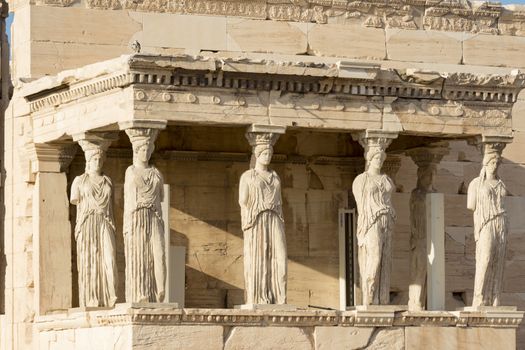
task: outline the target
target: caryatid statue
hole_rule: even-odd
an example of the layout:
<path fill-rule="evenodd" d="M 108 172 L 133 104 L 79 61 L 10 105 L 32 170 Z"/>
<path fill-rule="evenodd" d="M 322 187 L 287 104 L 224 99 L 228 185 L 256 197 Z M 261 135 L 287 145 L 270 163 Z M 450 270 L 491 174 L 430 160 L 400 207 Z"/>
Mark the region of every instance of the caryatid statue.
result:
<path fill-rule="evenodd" d="M 125 130 L 130 139 L 133 149 L 133 164 L 127 168 L 125 175 L 124 192 L 124 235 L 126 266 L 126 301 L 139 303 L 150 302 L 163 302 L 165 295 L 166 267 L 165 259 L 164 228 L 161 205 L 163 198 L 163 178 L 158 169 L 149 164 L 158 130 L 150 128 L 131 128 Z"/>
<path fill-rule="evenodd" d="M 410 249 L 409 254 L 410 266 L 409 303 L 409 310 L 414 311 L 424 310 L 426 306 L 427 266 L 428 261 L 427 252 L 427 219 L 426 204 L 427 194 L 436 192 L 434 185 L 434 180 L 437 170 L 437 166 L 441 160 L 448 152 L 448 144 L 443 143 L 406 151 L 407 155 L 411 157 L 418 167 L 417 174 L 417 183 L 416 188 L 412 191 L 409 204 L 410 208 Z"/>
<path fill-rule="evenodd" d="M 78 141 L 85 154 L 86 164 L 85 173 L 75 178 L 71 187 L 71 203 L 77 206 L 75 233 L 77 252 L 77 260 L 79 291 L 79 306 L 84 307 L 103 307 L 112 306 L 116 303 L 117 271 L 115 253 L 115 225 L 112 208 L 113 194 L 113 186 L 110 178 L 102 173 L 102 168 L 105 158 L 105 153 L 111 142 L 103 139 L 93 140 L 84 139 Z"/>
<path fill-rule="evenodd" d="M 281 194 L 281 181 L 276 172 L 268 168 L 273 154 L 273 146 L 279 137 L 279 133 L 267 132 L 247 132 L 246 136 L 253 150 L 254 166 L 242 174 L 239 187 L 239 202 L 241 209 L 242 229 L 244 233 L 244 267 L 246 304 L 286 304 L 287 275 L 287 255 Z"/>
<path fill-rule="evenodd" d="M 375 133 L 367 132 L 359 135 L 359 141 L 365 149 L 366 166 L 365 172 L 357 176 L 353 182 L 352 189 L 356 202 L 358 214 L 357 227 L 358 258 L 362 295 L 362 305 L 369 305 L 390 304 L 390 283 L 392 256 L 392 235 L 396 216 L 391 201 L 391 196 L 395 188 L 393 181 L 380 171 L 386 158 L 385 150 L 391 142 L 394 135 L 380 132 Z"/>
<path fill-rule="evenodd" d="M 509 225 L 504 203 L 507 192 L 505 185 L 498 176 L 497 171 L 501 161 L 501 153 L 505 146 L 503 142 L 486 143 L 482 143 L 483 149 L 483 162 L 480 175 L 471 182 L 468 188 L 467 208 L 474 211 L 474 236 L 476 244 L 476 265 L 473 300 L 473 307 L 486 306 L 499 306 L 504 267 L 508 229 Z"/>

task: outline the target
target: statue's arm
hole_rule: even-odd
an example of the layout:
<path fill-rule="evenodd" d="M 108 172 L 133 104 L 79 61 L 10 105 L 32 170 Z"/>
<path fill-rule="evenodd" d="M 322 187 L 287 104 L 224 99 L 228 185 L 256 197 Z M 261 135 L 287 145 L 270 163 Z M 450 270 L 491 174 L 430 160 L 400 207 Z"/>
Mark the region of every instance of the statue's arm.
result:
<path fill-rule="evenodd" d="M 246 175 L 242 175 L 240 180 L 239 187 L 239 204 L 242 210 L 246 208 L 248 204 L 249 192 L 248 184 L 247 182 Z"/>
<path fill-rule="evenodd" d="M 357 205 L 358 211 L 359 211 L 362 205 L 362 201 L 363 183 L 362 178 L 363 177 L 359 176 L 354 179 L 354 181 L 352 185 L 352 192 L 354 196 Z"/>
<path fill-rule="evenodd" d="M 79 187 L 80 177 L 77 176 L 74 180 L 71 186 L 71 190 L 70 203 L 74 205 L 77 205 L 80 199 L 80 192 Z"/>
<path fill-rule="evenodd" d="M 476 209 L 477 191 L 478 183 L 479 179 L 477 178 L 475 179 L 470 182 L 467 193 L 467 208 L 473 211 Z"/>

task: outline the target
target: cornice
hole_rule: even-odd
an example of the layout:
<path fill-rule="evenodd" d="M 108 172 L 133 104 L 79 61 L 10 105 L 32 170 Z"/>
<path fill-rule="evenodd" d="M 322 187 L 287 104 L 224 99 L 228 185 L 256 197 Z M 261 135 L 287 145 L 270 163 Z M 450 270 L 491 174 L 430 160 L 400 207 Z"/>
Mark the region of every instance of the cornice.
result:
<path fill-rule="evenodd" d="M 30 111 L 35 112 L 46 108 L 55 107 L 82 98 L 104 93 L 111 90 L 124 87 L 130 84 L 131 75 L 127 74 L 109 74 L 111 75 L 82 84 L 70 86 L 64 86 L 60 89 L 54 90 L 49 93 L 44 92 L 30 96 L 28 99 L 30 101 Z M 41 95 L 46 97 L 37 97 Z"/>

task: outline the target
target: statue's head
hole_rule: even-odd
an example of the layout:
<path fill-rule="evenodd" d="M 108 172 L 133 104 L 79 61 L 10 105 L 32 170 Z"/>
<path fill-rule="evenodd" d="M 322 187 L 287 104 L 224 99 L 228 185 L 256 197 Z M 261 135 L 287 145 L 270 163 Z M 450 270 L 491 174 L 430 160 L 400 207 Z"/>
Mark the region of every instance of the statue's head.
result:
<path fill-rule="evenodd" d="M 83 150 L 85 155 L 86 164 L 85 171 L 88 172 L 101 174 L 103 165 L 106 157 L 106 151 L 108 148 L 111 141 L 105 140 L 100 141 L 84 140 L 79 140 L 79 144 Z"/>
<path fill-rule="evenodd" d="M 154 143 L 159 131 L 157 129 L 145 128 L 131 128 L 126 130 L 132 144 L 133 152 L 133 158 L 143 163 L 147 163 L 149 160 L 155 148 Z"/>
<path fill-rule="evenodd" d="M 155 148 L 154 143 L 147 139 L 141 141 L 137 141 L 133 143 L 133 157 L 140 161 L 140 162 L 147 163 L 149 160 Z"/>
<path fill-rule="evenodd" d="M 273 147 L 279 137 L 279 134 L 270 132 L 247 132 L 245 135 L 247 139 L 252 147 L 252 156 L 250 166 L 252 168 L 257 164 L 267 167 L 270 163 L 272 159 L 273 153 Z"/>
<path fill-rule="evenodd" d="M 488 142 L 484 143 L 482 147 L 483 153 L 482 169 L 480 174 L 481 178 L 485 178 L 489 176 L 497 178 L 497 174 L 498 168 L 501 162 L 501 158 L 502 152 L 506 145 L 505 143 L 501 142 Z"/>
<path fill-rule="evenodd" d="M 500 156 L 496 153 L 486 153 L 483 159 L 483 167 L 485 171 L 486 174 L 493 175 L 497 175 L 497 171 L 500 163 L 501 161 Z"/>
<path fill-rule="evenodd" d="M 417 183 L 417 187 L 421 189 L 432 190 L 433 190 L 433 186 L 434 180 L 437 170 L 436 164 L 432 163 L 430 163 L 430 164 L 418 167 L 417 174 L 418 178 Z"/>
<path fill-rule="evenodd" d="M 367 151 L 366 156 L 367 168 L 371 168 L 379 170 L 381 170 L 381 169 L 386 158 L 386 155 L 384 151 L 379 147 L 370 147 Z"/>
<path fill-rule="evenodd" d="M 97 150 L 89 151 L 85 152 L 86 164 L 86 172 L 90 172 L 101 173 L 103 164 L 105 160 L 105 153 L 104 151 L 100 149 L 95 149 Z"/>
<path fill-rule="evenodd" d="M 256 159 L 256 163 L 258 163 L 262 165 L 267 166 L 270 164 L 273 154 L 273 147 L 269 144 L 259 144 L 261 145 L 257 145 L 254 149 L 254 154 Z"/>

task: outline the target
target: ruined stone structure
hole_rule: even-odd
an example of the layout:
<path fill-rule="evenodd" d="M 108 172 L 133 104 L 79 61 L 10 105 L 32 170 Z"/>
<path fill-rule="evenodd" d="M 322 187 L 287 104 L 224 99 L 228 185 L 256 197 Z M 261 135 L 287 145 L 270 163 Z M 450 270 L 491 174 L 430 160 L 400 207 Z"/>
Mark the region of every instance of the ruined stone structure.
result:
<path fill-rule="evenodd" d="M 260 349 L 390 348 L 395 349 L 512 349 L 525 346 L 525 331 L 521 325 L 525 303 L 525 181 L 525 129 L 523 89 L 525 85 L 525 7 L 463 1 L 323 1 L 213 0 L 131 1 L 17 0 L 12 3 L 11 76 L 15 90 L 5 113 L 3 161 L 4 233 L 0 280 L 6 308 L 0 308 L 0 349 L 251 349 L 256 338 Z M 114 252 L 91 249 L 114 235 Z M 9 78 L 2 77 L 2 101 L 8 100 Z M 184 285 L 185 297 L 177 299 L 171 287 Z M 344 258 L 347 275 L 340 275 L 340 255 Z M 186 252 L 179 264 L 175 258 L 180 247 Z M 84 213 L 83 199 L 93 202 Z M 351 298 L 339 287 L 347 284 Z M 94 149 L 105 157 L 93 158 Z"/>

